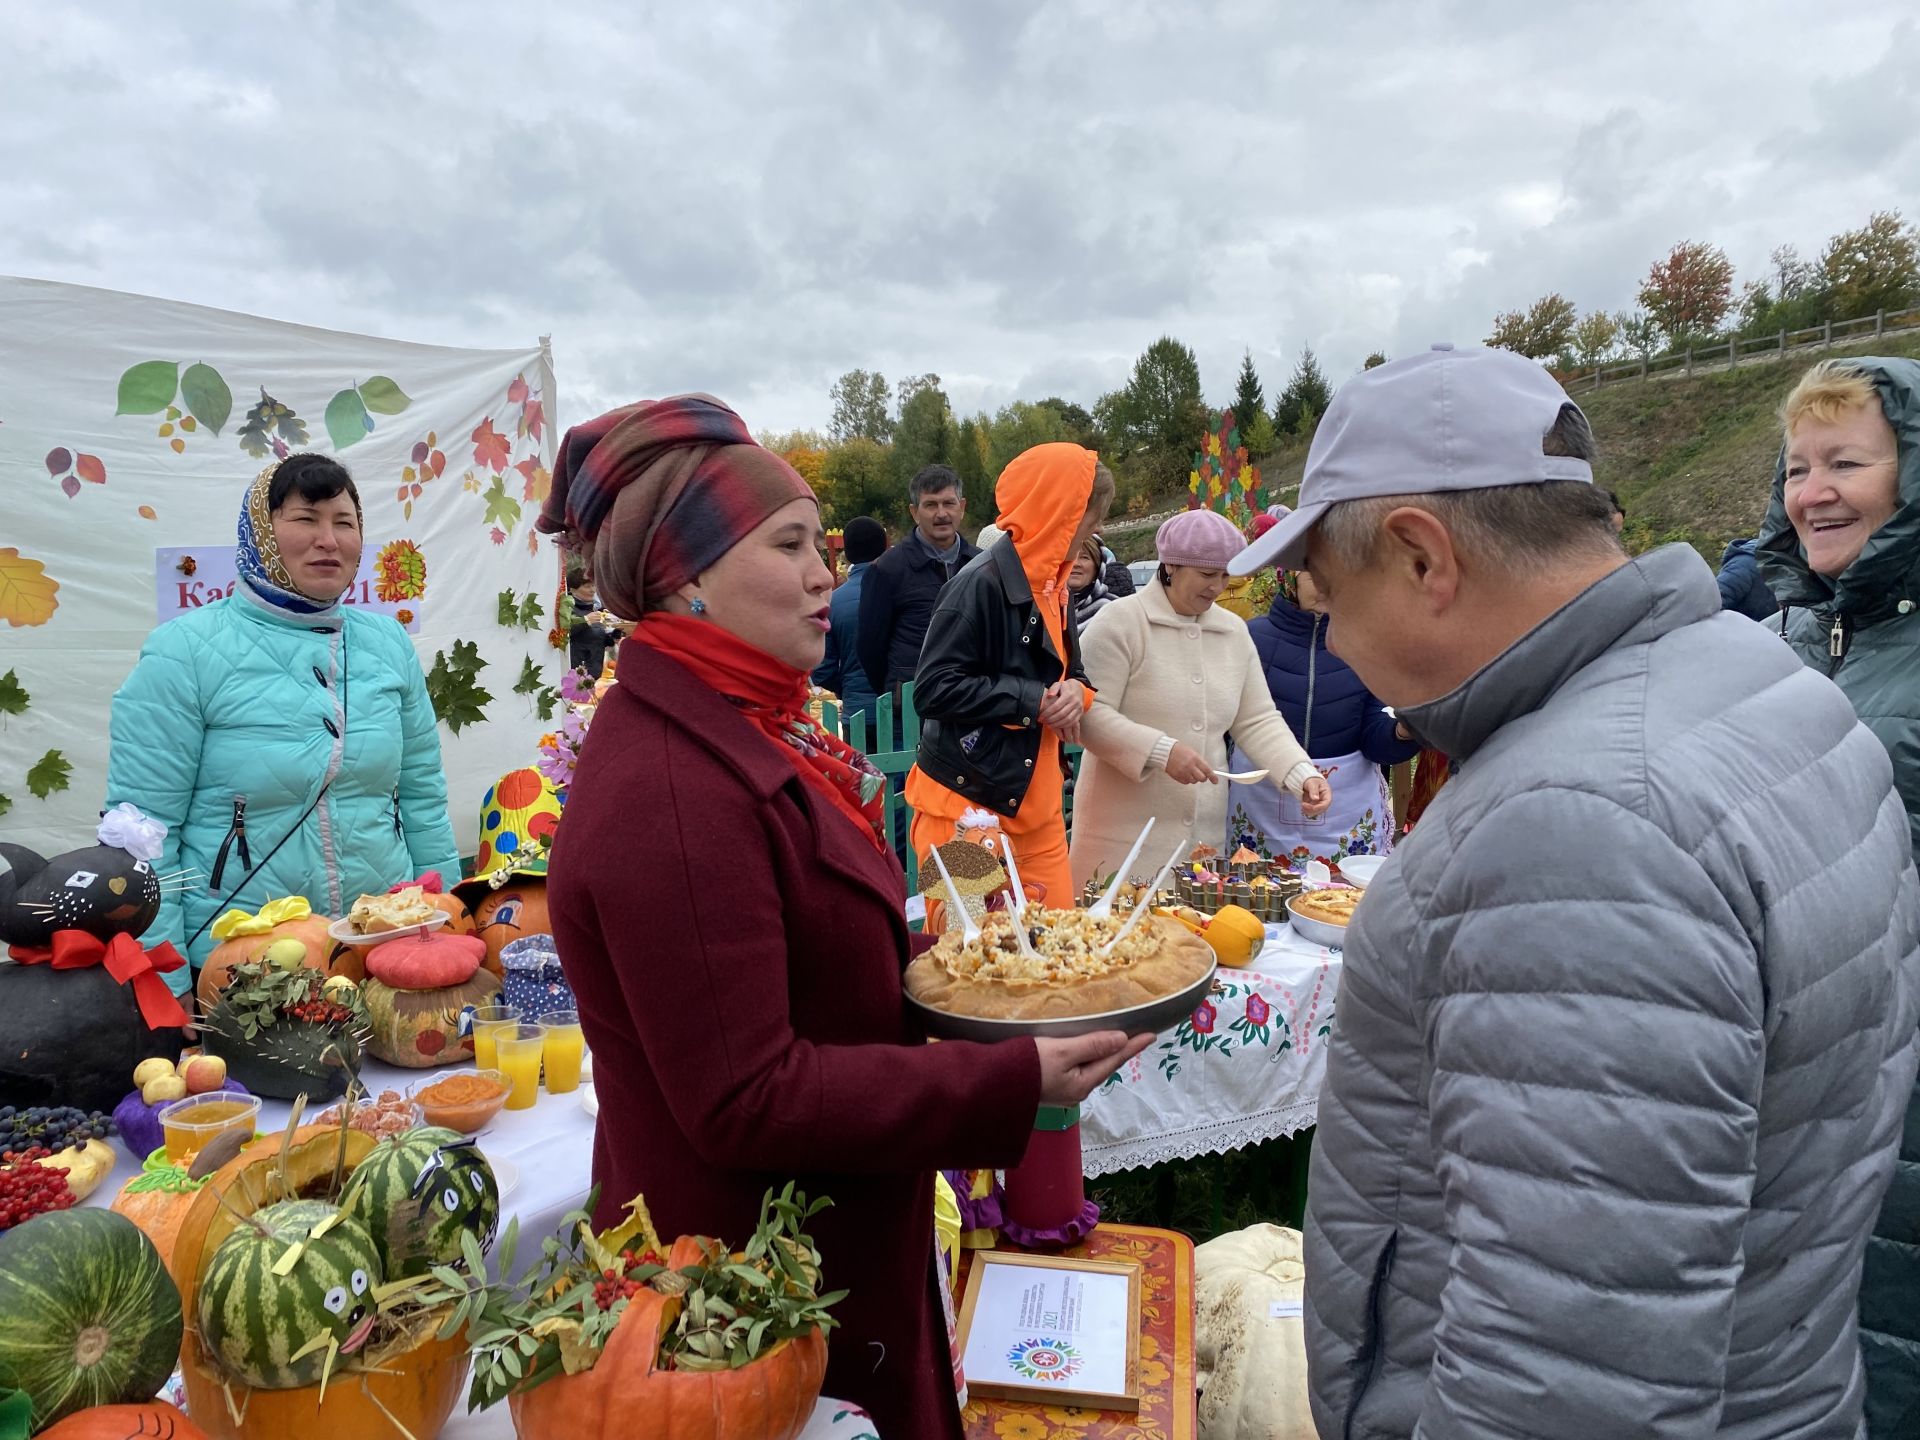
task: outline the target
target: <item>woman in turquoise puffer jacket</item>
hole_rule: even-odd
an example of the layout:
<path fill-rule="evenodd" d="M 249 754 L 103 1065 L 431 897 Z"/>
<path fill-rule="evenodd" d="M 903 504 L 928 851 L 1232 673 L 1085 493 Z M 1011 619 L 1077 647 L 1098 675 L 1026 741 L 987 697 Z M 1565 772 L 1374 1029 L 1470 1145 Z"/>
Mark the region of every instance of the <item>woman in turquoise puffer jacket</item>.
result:
<path fill-rule="evenodd" d="M 1904 358 L 1865 358 L 1821 361 L 1803 377 L 1782 407 L 1786 435 L 1756 553 L 1762 576 L 1782 606 L 1781 633 L 1808 665 L 1831 677 L 1889 753 L 1896 785 L 1908 812 L 1915 856 L 1920 860 L 1920 362 Z M 1920 1435 L 1920 1094 L 1918 1087 L 1910 1101 L 1896 1171 L 1868 1245 L 1860 1295 L 1861 1341 L 1867 1380 L 1866 1423 L 1871 1440 Z"/>
<path fill-rule="evenodd" d="M 271 898 L 304 895 L 317 913 L 339 916 L 358 898 L 437 868 L 451 881 L 459 876 L 434 713 L 413 644 L 396 620 L 339 603 L 358 572 L 362 543 L 359 497 L 346 470 L 327 456 L 300 453 L 266 469 L 252 484 L 240 511 L 236 587 L 228 597 L 157 627 L 113 701 L 106 803 L 128 802 L 168 827 L 160 873 L 188 872 L 191 888 L 167 898 L 145 942 L 170 941 L 199 968 L 212 948 L 211 922 L 229 907 L 255 912 Z M 167 978 L 183 994 L 192 982 L 184 968 Z"/>

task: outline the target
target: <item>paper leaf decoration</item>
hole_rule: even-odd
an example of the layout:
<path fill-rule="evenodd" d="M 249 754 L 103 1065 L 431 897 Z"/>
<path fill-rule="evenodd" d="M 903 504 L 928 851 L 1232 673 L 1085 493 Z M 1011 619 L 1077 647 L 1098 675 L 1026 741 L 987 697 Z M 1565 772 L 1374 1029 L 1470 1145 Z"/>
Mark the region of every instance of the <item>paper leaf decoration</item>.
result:
<path fill-rule="evenodd" d="M 56 793 L 69 789 L 72 767 L 59 750 L 49 750 L 27 773 L 26 780 L 29 791 L 37 798 L 44 800 Z"/>
<path fill-rule="evenodd" d="M 21 555 L 16 549 L 0 546 L 0 619 L 16 628 L 43 625 L 50 619 L 58 606 L 58 583 L 46 575 L 44 564 Z"/>

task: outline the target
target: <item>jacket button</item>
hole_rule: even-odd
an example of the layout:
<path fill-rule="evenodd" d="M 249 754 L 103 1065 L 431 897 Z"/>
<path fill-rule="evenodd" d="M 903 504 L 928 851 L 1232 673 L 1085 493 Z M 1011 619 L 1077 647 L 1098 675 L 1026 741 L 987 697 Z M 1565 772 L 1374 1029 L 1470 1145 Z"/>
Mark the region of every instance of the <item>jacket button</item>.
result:
<path fill-rule="evenodd" d="M 1203 722 L 1197 719 L 1192 722 L 1192 729 L 1197 731 L 1203 729 Z"/>
<path fill-rule="evenodd" d="M 1203 675 L 1196 674 L 1191 677 L 1194 684 L 1203 683 Z"/>
<path fill-rule="evenodd" d="M 1030 637 L 1025 635 L 1021 636 L 1021 642 L 1023 645 L 1030 643 Z"/>
<path fill-rule="evenodd" d="M 1021 722 L 1024 727 L 1030 727 L 1032 723 L 1032 717 L 1023 717 Z"/>
<path fill-rule="evenodd" d="M 1026 768 L 1032 769 L 1033 764 L 1033 760 L 1029 759 L 1023 762 Z"/>

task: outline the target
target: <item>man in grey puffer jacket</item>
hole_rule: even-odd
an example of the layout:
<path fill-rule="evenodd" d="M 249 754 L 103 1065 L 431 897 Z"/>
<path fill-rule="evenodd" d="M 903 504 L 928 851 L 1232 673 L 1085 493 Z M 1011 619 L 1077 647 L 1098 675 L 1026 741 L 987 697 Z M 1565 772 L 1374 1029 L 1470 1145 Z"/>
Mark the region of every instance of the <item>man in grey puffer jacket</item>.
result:
<path fill-rule="evenodd" d="M 1313 1411 L 1323 1438 L 1856 1437 L 1864 1391 L 1854 1312 L 1864 1246 L 1892 1167 L 1920 1018 L 1920 891 L 1886 754 L 1840 695 L 1761 627 L 1721 611 L 1712 572 L 1685 546 L 1627 559 L 1591 480 L 1592 438 L 1582 415 L 1539 366 L 1503 352 L 1438 348 L 1349 380 L 1318 428 L 1296 514 L 1235 561 L 1236 572 L 1279 561 L 1311 569 L 1329 613 L 1331 646 L 1458 771 L 1370 889 L 1352 924 L 1313 1164 L 1307 1232 L 1307 1328 Z"/>

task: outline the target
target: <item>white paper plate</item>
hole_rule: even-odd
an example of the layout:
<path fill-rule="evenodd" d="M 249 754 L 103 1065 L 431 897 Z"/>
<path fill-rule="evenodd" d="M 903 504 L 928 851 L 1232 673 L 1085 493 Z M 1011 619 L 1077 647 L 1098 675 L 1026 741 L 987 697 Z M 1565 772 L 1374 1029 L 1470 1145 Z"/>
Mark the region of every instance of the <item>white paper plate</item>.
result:
<path fill-rule="evenodd" d="M 517 1188 L 519 1181 L 519 1173 L 517 1165 L 510 1161 L 481 1151 L 494 1175 L 500 1199 L 504 1201 Z"/>
<path fill-rule="evenodd" d="M 1353 885 L 1363 889 L 1367 887 L 1385 864 L 1388 857 L 1376 855 L 1355 855 L 1344 858 L 1340 863 L 1340 874 Z"/>
<path fill-rule="evenodd" d="M 431 919 L 420 924 L 374 933 L 361 933 L 352 929 L 350 919 L 344 918 L 334 921 L 328 928 L 327 935 L 339 942 L 361 948 L 371 947 L 399 938 L 434 931 L 444 926 L 451 918 L 445 911 L 437 911 Z"/>

